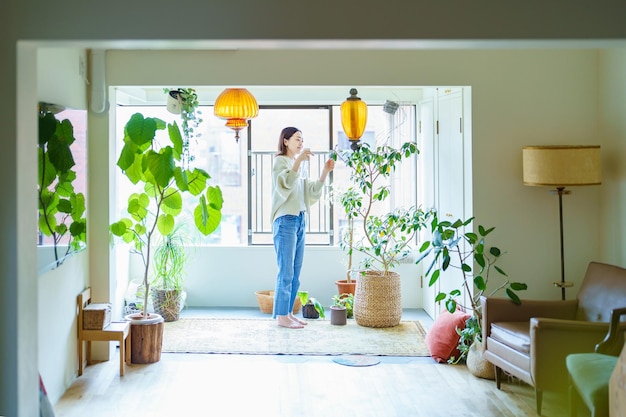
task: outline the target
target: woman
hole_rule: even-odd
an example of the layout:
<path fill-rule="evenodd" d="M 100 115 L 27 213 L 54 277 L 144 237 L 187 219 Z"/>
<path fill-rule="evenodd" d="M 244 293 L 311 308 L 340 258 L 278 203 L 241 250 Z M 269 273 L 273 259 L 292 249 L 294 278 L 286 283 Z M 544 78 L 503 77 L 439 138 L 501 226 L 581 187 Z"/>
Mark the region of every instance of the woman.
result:
<path fill-rule="evenodd" d="M 278 144 L 278 153 L 274 161 L 272 175 L 273 194 L 272 199 L 272 214 L 274 247 L 277 257 L 278 271 L 274 296 L 273 316 L 279 326 L 290 328 L 303 328 L 306 322 L 295 317 L 292 312 L 300 283 L 299 278 L 302 265 L 305 245 L 305 214 L 308 210 L 310 205 L 318 201 L 322 193 L 324 182 L 327 176 L 334 168 L 334 162 L 331 158 L 325 163 L 319 180 L 302 179 L 298 172 L 303 162 L 308 161 L 313 154 L 309 149 L 303 149 L 303 139 L 301 131 L 294 127 L 286 127 L 281 132 Z"/>

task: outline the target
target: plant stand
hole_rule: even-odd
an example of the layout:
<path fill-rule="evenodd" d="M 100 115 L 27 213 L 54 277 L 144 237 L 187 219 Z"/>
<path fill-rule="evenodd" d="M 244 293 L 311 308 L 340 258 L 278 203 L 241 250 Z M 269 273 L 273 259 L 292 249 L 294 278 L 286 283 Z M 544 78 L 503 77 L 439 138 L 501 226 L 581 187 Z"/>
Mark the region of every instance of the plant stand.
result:
<path fill-rule="evenodd" d="M 332 325 L 346 325 L 347 323 L 347 309 L 344 307 L 336 306 L 332 306 L 330 307 L 331 311 L 330 321 Z"/>
<path fill-rule="evenodd" d="M 354 316 L 357 324 L 366 327 L 373 327 L 378 328 L 393 327 L 399 324 L 402 314 L 400 276 L 398 273 L 390 271 L 385 275 L 378 271 L 367 271 L 357 279 L 356 293 L 354 300 Z"/>
<path fill-rule="evenodd" d="M 163 317 L 157 314 L 150 314 L 145 320 L 141 313 L 128 315 L 125 318 L 131 322 L 130 332 L 131 342 L 131 363 L 136 364 L 145 364 L 159 362 L 162 350 L 162 342 L 164 323 Z"/>

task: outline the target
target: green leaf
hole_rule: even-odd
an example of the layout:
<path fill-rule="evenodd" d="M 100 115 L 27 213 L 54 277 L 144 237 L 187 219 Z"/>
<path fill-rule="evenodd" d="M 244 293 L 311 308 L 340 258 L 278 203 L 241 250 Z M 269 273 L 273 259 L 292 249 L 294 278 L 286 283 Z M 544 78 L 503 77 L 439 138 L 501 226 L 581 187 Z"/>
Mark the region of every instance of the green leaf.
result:
<path fill-rule="evenodd" d="M 474 285 L 481 291 L 485 291 L 486 289 L 486 283 L 484 279 L 481 275 L 479 275 L 474 278 Z"/>
<path fill-rule="evenodd" d="M 445 304 L 446 306 L 447 311 L 452 314 L 456 311 L 457 307 L 457 304 L 455 300 L 453 299 L 447 299 Z"/>
<path fill-rule="evenodd" d="M 163 214 L 158 217 L 157 222 L 157 228 L 161 234 L 161 235 L 166 236 L 170 234 L 174 229 L 175 225 L 175 221 L 173 216 L 169 214 Z"/>
<path fill-rule="evenodd" d="M 209 206 L 204 195 L 200 196 L 200 202 L 194 210 L 194 222 L 198 230 L 205 236 L 214 232 L 220 224 L 222 215 L 220 211 Z"/>
<path fill-rule="evenodd" d="M 438 269 L 436 270 L 435 270 L 431 276 L 429 283 L 429 287 L 435 284 L 435 283 L 438 279 L 440 275 L 440 270 Z"/>
<path fill-rule="evenodd" d="M 506 288 L 505 292 L 509 299 L 515 303 L 516 304 L 521 304 L 521 301 L 519 297 L 512 289 L 508 288 Z"/>
<path fill-rule="evenodd" d="M 167 187 L 170 181 L 173 179 L 175 166 L 173 155 L 173 151 L 171 147 L 164 147 L 160 152 L 148 151 L 146 158 L 147 168 L 158 185 L 163 188 Z"/>
<path fill-rule="evenodd" d="M 448 296 L 444 293 L 438 293 L 435 298 L 435 302 L 439 302 L 445 299 Z"/>
<path fill-rule="evenodd" d="M 206 189 L 207 182 L 210 178 L 209 174 L 205 171 L 197 168 L 187 174 L 188 182 L 188 187 L 189 191 L 192 195 L 197 196 L 201 194 Z"/>
<path fill-rule="evenodd" d="M 501 256 L 501 252 L 499 248 L 495 247 L 491 247 L 489 251 L 493 256 L 497 257 Z"/>
<path fill-rule="evenodd" d="M 173 124 L 167 124 L 169 137 L 173 145 L 174 153 L 176 159 L 179 160 L 181 155 L 183 151 L 183 139 L 178 126 L 174 120 Z"/>
<path fill-rule="evenodd" d="M 512 282 L 510 285 L 511 289 L 515 291 L 527 290 L 527 284 L 518 282 Z"/>
<path fill-rule="evenodd" d="M 151 144 L 155 136 L 157 128 L 157 119 L 153 118 L 145 118 L 141 113 L 136 113 L 131 116 L 125 127 L 125 133 L 134 144 L 140 148 L 147 144 Z"/>
<path fill-rule="evenodd" d="M 165 190 L 163 198 L 161 207 L 164 213 L 169 214 L 173 216 L 177 216 L 182 210 L 183 206 L 183 201 L 181 193 L 177 189 L 169 188 Z"/>
<path fill-rule="evenodd" d="M 118 236 L 122 236 L 127 231 L 129 224 L 133 224 L 132 223 L 129 219 L 122 219 L 110 225 L 110 230 L 114 235 Z"/>

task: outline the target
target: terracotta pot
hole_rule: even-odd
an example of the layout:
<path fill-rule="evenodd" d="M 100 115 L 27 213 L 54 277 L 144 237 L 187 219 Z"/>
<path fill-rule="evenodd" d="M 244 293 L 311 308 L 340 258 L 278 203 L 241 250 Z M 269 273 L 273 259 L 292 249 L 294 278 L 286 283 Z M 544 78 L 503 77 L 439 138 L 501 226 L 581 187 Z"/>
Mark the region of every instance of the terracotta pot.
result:
<path fill-rule="evenodd" d="M 338 294 L 343 294 L 345 293 L 354 295 L 356 290 L 356 280 L 352 279 L 350 283 L 347 282 L 347 280 L 338 280 L 334 282 L 337 286 L 338 290 Z"/>

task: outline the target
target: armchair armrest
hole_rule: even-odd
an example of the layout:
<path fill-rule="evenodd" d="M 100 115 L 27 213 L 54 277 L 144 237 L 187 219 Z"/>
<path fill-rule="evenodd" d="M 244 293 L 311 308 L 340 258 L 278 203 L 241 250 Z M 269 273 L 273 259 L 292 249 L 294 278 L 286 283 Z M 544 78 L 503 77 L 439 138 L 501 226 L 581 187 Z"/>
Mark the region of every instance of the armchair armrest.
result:
<path fill-rule="evenodd" d="M 530 323 L 530 371 L 536 386 L 547 388 L 557 389 L 563 382 L 567 374 L 565 364 L 565 358 L 571 353 L 593 352 L 597 343 L 602 340 L 609 327 L 607 322 L 594 322 L 545 318 L 531 318 Z"/>
<path fill-rule="evenodd" d="M 482 313 L 483 314 L 482 321 L 483 343 L 485 343 L 490 333 L 491 322 L 529 321 L 533 317 L 547 317 L 556 319 L 573 320 L 576 316 L 578 301 L 574 300 L 557 301 L 553 300 L 522 300 L 521 304 L 515 304 L 507 298 L 481 297 Z"/>
<path fill-rule="evenodd" d="M 612 310 L 608 333 L 602 342 L 598 343 L 595 348 L 595 352 L 618 356 L 619 355 L 624 346 L 624 337 L 623 333 L 626 329 L 626 323 L 620 323 L 621 316 L 626 314 L 626 307 L 622 308 L 617 308 Z"/>

